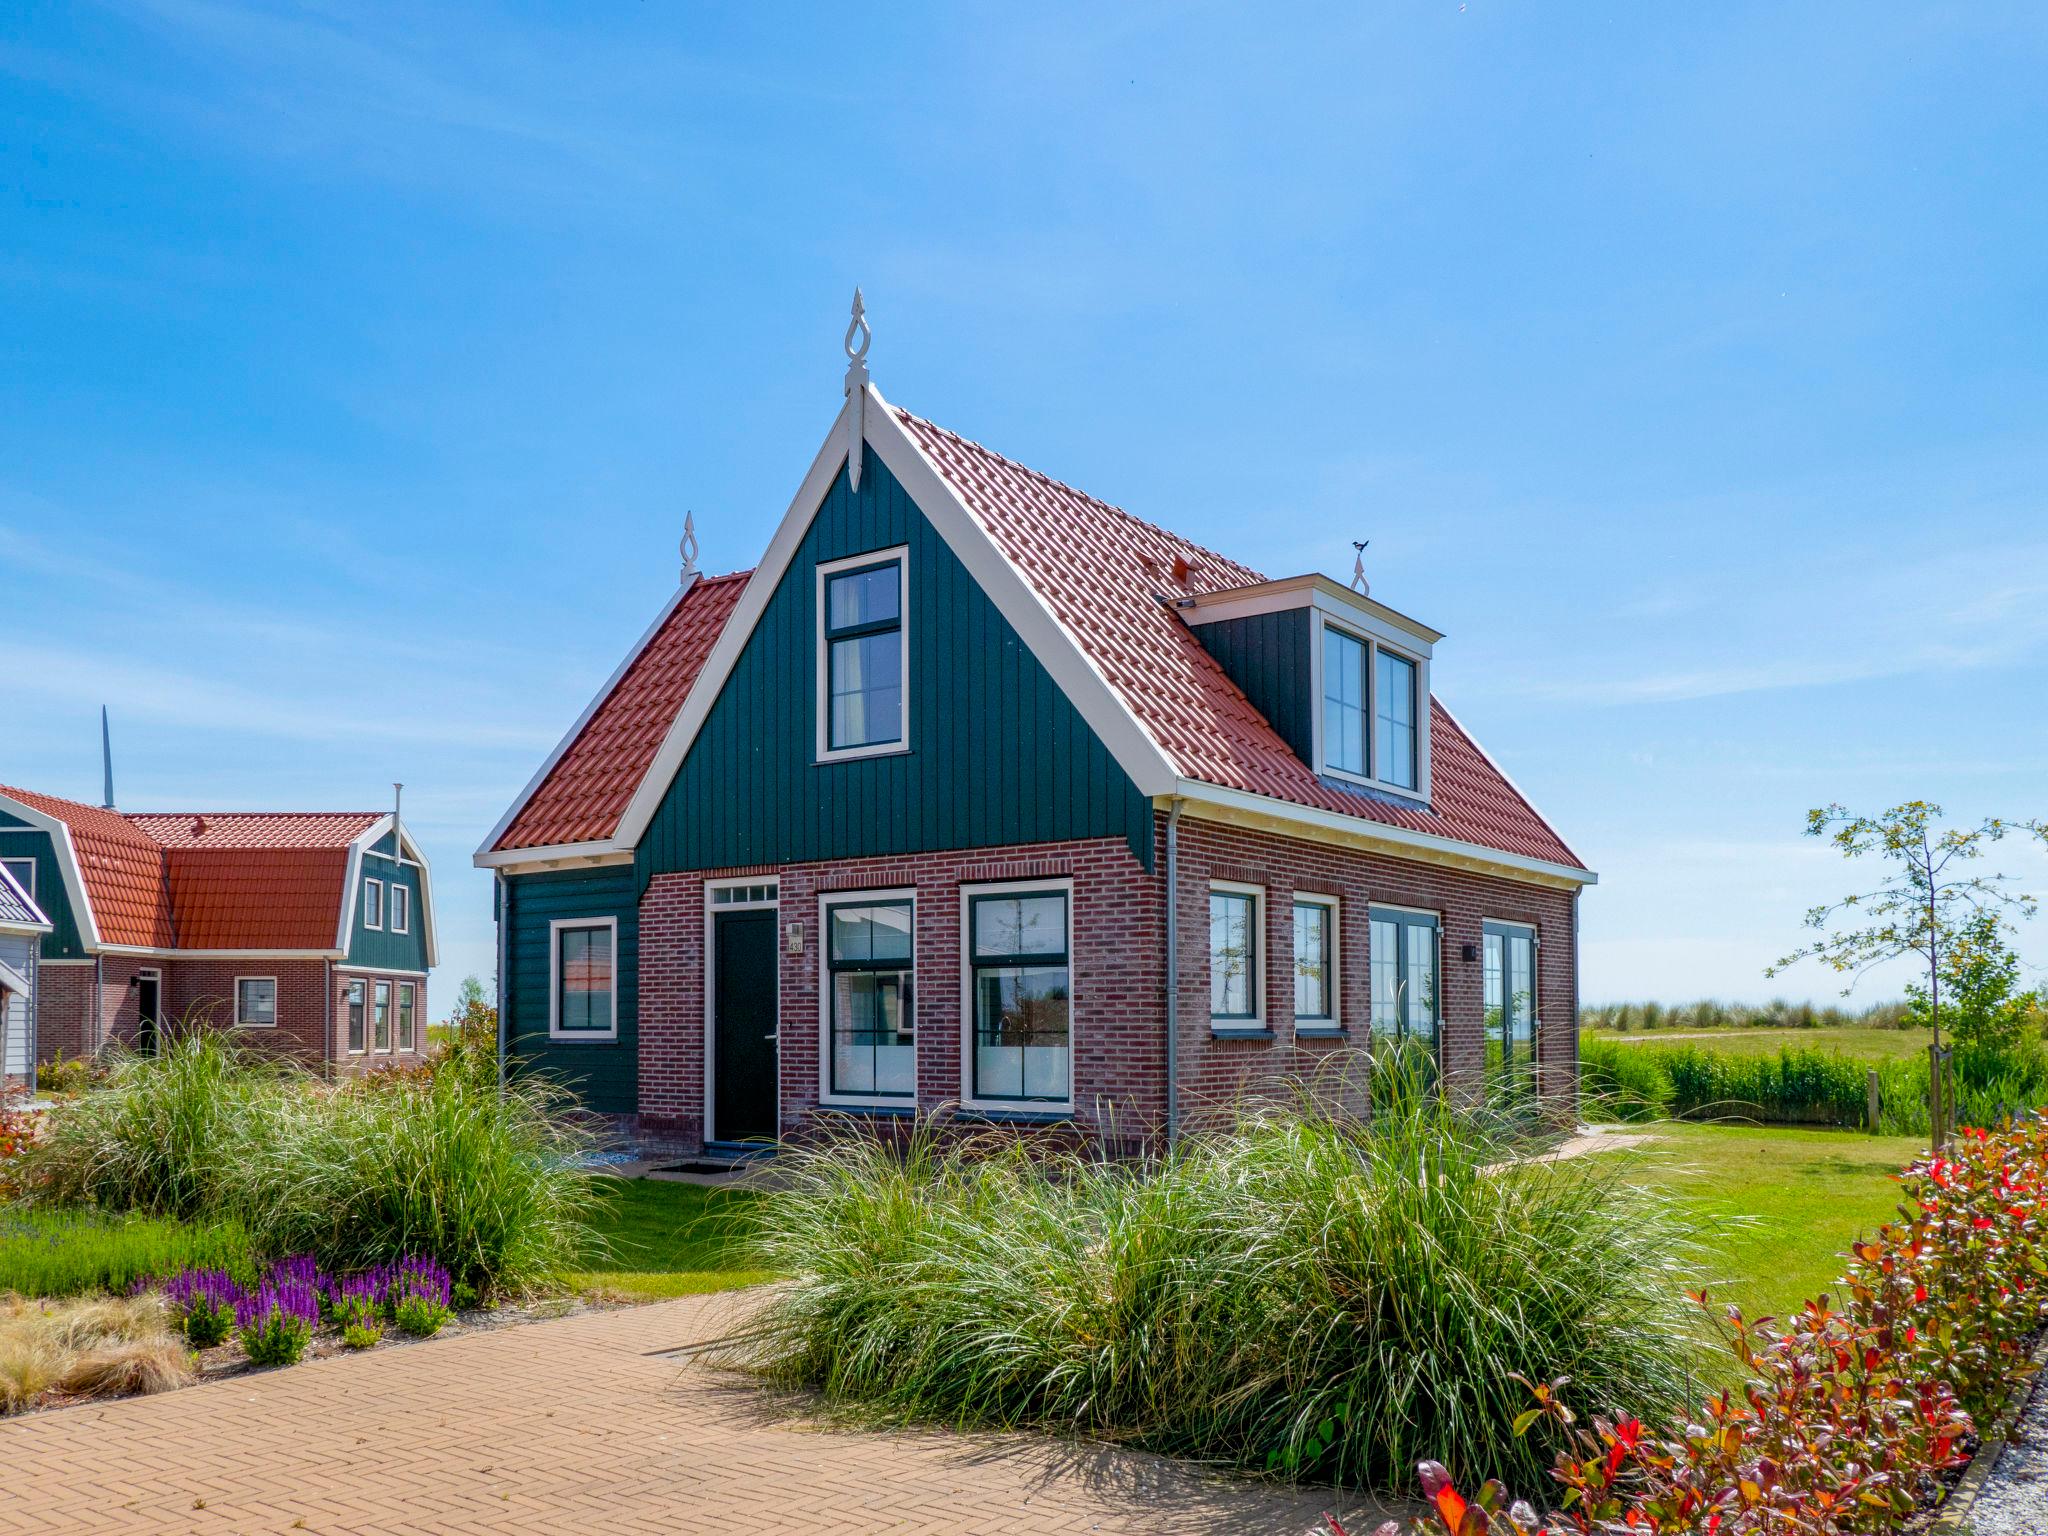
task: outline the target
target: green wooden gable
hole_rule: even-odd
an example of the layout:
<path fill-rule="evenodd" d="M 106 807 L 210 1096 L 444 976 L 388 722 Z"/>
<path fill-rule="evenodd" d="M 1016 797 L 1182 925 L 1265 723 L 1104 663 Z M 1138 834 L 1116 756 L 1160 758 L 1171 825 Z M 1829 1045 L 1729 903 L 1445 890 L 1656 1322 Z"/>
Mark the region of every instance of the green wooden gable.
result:
<path fill-rule="evenodd" d="M 32 857 L 36 862 L 35 901 L 52 923 L 52 932 L 42 936 L 40 953 L 43 960 L 81 959 L 86 952 L 79 914 L 75 913 L 66 890 L 51 835 L 6 812 L 0 812 L 0 857 L 17 858 Z"/>
<path fill-rule="evenodd" d="M 637 848 L 639 889 L 658 872 L 803 862 L 1107 836 L 1122 836 L 1145 867 L 1152 865 L 1152 807 L 881 460 L 870 455 L 857 494 L 841 468 Z M 907 752 L 826 763 L 816 762 L 817 565 L 899 545 L 908 547 L 908 703 L 910 748 Z"/>
<path fill-rule="evenodd" d="M 388 834 L 365 851 L 357 877 L 354 925 L 347 948 L 347 964 L 368 969 L 421 972 L 427 971 L 426 922 L 419 869 L 415 864 L 398 860 L 393 836 Z M 382 881 L 386 888 L 382 929 L 372 929 L 365 926 L 361 882 L 367 878 Z M 390 888 L 401 885 L 409 888 L 409 931 L 402 934 L 390 932 L 391 906 Z"/>

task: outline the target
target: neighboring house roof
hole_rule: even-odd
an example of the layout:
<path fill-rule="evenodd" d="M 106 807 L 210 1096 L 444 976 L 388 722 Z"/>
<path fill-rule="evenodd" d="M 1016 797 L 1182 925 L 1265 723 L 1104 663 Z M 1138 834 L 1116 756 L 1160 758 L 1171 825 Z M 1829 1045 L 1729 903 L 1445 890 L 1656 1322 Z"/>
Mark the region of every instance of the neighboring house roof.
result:
<path fill-rule="evenodd" d="M 364 849 L 390 832 L 390 816 L 376 812 L 170 812 L 129 814 L 1 785 L 0 805 L 9 800 L 47 820 L 73 851 L 87 909 L 80 926 L 102 945 L 157 950 L 337 951 L 345 948 L 354 879 Z M 430 951 L 432 946 L 431 894 L 422 894 Z"/>
<path fill-rule="evenodd" d="M 35 901 L 4 865 L 0 865 L 0 931 L 16 933 L 42 933 L 50 931 L 52 924 Z"/>
<path fill-rule="evenodd" d="M 750 570 L 721 576 L 697 578 L 666 610 L 541 771 L 488 846 L 499 849 L 577 844 L 610 837 L 746 585 Z"/>

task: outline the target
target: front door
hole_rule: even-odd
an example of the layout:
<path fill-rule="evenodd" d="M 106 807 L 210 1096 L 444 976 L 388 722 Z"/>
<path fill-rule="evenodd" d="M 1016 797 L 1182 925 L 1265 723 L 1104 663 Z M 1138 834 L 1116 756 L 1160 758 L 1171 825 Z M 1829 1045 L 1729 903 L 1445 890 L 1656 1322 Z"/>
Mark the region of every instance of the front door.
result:
<path fill-rule="evenodd" d="M 1484 926 L 1484 997 L 1488 1073 L 1501 1088 L 1513 1095 L 1526 1094 L 1535 1087 L 1536 1041 L 1535 983 L 1535 931 L 1522 924 L 1487 922 Z"/>
<path fill-rule="evenodd" d="M 138 1018 L 136 1050 L 143 1055 L 153 1055 L 157 1053 L 161 994 L 161 979 L 157 974 L 145 973 L 137 977 Z"/>
<path fill-rule="evenodd" d="M 777 1054 L 778 990 L 775 910 L 714 913 L 714 1098 L 711 1134 L 719 1141 L 773 1140 L 777 1133 Z"/>

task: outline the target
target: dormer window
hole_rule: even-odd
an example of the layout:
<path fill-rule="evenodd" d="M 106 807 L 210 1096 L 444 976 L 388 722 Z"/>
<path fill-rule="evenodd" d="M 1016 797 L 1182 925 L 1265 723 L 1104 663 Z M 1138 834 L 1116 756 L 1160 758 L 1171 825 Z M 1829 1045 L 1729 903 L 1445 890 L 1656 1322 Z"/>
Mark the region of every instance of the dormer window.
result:
<path fill-rule="evenodd" d="M 1322 637 L 1314 652 L 1318 661 L 1320 705 L 1314 761 L 1318 771 L 1327 776 L 1409 794 L 1423 794 L 1425 747 L 1422 737 L 1422 662 L 1381 638 L 1350 627 L 1339 617 L 1318 611 L 1314 621 Z"/>
<path fill-rule="evenodd" d="M 1367 729 L 1367 676 L 1369 649 L 1367 641 L 1333 626 L 1325 626 L 1323 653 L 1323 741 L 1326 766 L 1331 770 L 1363 778 L 1368 774 Z"/>
<path fill-rule="evenodd" d="M 1390 785 L 1411 790 L 1417 789 L 1417 738 L 1416 663 L 1382 647 L 1377 650 L 1375 755 L 1379 778 Z"/>

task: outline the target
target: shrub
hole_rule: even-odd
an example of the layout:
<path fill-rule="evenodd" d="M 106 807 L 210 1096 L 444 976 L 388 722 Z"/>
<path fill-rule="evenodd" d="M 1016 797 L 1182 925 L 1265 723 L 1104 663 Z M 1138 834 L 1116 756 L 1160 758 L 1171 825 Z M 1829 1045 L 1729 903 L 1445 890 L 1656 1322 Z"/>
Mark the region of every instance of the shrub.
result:
<path fill-rule="evenodd" d="M 768 1301 L 751 1358 L 772 1376 L 893 1417 L 1080 1431 L 1237 1466 L 1377 1486 L 1407 1480 L 1423 1447 L 1444 1443 L 1459 1466 L 1505 1465 L 1535 1477 L 1556 1437 L 1509 1433 L 1524 1396 L 1510 1374 L 1562 1371 L 1626 1402 L 1676 1408 L 1693 1358 L 1677 1272 L 1685 1251 L 1668 1208 L 1628 1185 L 1625 1154 L 1548 1163 L 1516 1158 L 1490 1127 L 1428 1095 L 1393 1091 L 1381 1080 L 1369 1130 L 1307 1108 L 1185 1141 L 1157 1164 L 1137 1169 L 1022 1145 L 944 1149 L 918 1135 L 900 1156 L 862 1135 L 787 1156 L 775 1219 L 752 1236 L 758 1267 L 797 1277 Z"/>
<path fill-rule="evenodd" d="M 312 1290 L 299 1282 L 265 1283 L 253 1293 L 238 1297 L 235 1308 L 238 1335 L 250 1362 L 260 1366 L 289 1365 L 301 1360 L 318 1320 L 318 1305 Z"/>
<path fill-rule="evenodd" d="M 342 1330 L 342 1340 L 345 1347 L 351 1350 L 358 1351 L 372 1347 L 382 1339 L 382 1326 L 378 1323 L 357 1321 L 348 1323 Z"/>
<path fill-rule="evenodd" d="M 428 1337 L 438 1332 L 453 1314 L 446 1305 L 421 1294 L 407 1294 L 398 1299 L 393 1310 L 393 1320 L 402 1332 L 413 1337 Z"/>
<path fill-rule="evenodd" d="M 370 1327 L 378 1323 L 383 1314 L 386 1286 L 382 1277 L 375 1274 L 362 1274 L 331 1282 L 322 1295 L 323 1311 L 329 1322 L 345 1331 L 352 1327 Z"/>
<path fill-rule="evenodd" d="M 77 1295 L 93 1291 L 126 1292 L 141 1281 L 191 1268 L 218 1268 L 243 1281 L 255 1278 L 247 1231 L 233 1220 L 180 1222 L 162 1218 L 72 1210 L 0 1209 L 0 1290 L 45 1297 Z"/>
<path fill-rule="evenodd" d="M 99 1070 L 91 1059 L 83 1057 L 64 1057 L 61 1052 L 50 1061 L 36 1068 L 35 1079 L 38 1092 L 46 1096 L 59 1097 L 76 1095 L 93 1086 L 99 1075 Z"/>
<path fill-rule="evenodd" d="M 196 1348 L 209 1348 L 223 1343 L 236 1324 L 235 1304 L 241 1291 L 225 1270 L 188 1269 L 173 1277 L 163 1286 L 163 1295 L 188 1342 Z"/>

